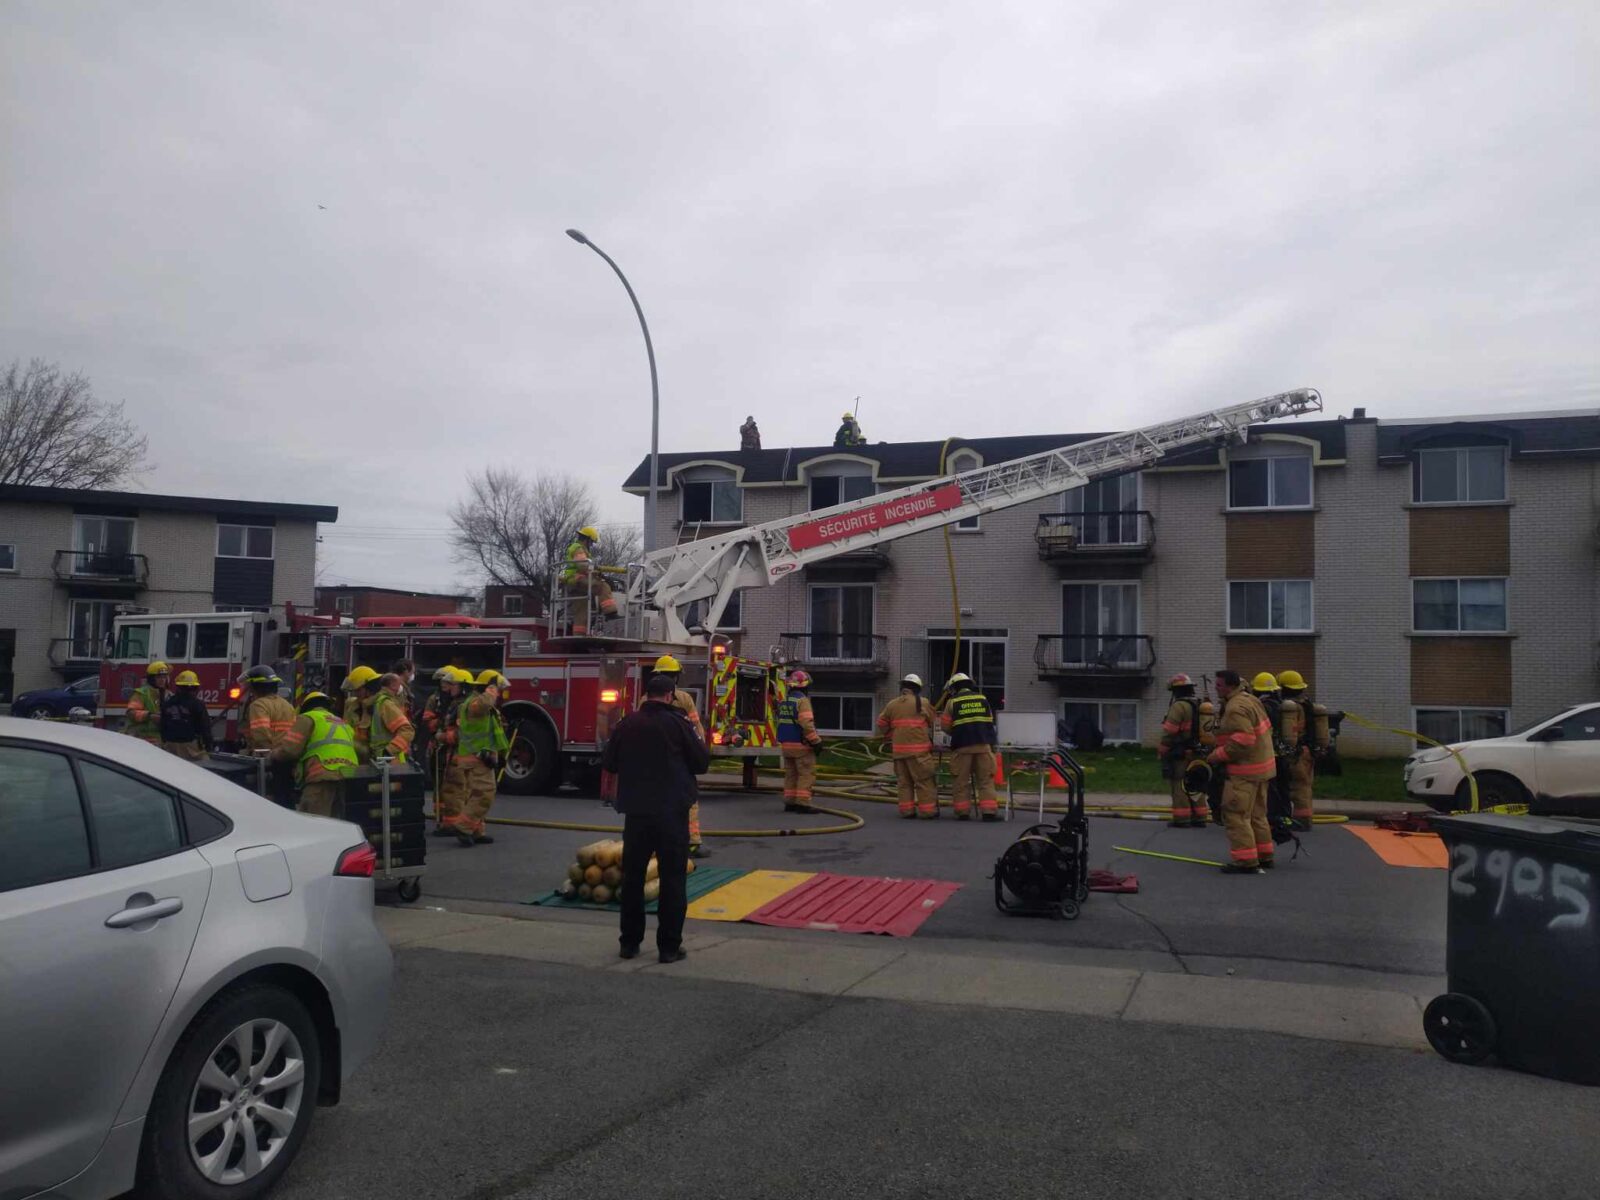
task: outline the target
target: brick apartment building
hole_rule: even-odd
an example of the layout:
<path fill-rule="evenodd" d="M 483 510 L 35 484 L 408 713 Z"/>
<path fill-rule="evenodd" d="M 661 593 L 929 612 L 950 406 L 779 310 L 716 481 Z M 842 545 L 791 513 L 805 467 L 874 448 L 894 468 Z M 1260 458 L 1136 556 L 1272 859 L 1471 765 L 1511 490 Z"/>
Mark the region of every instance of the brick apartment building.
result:
<path fill-rule="evenodd" d="M 491 584 L 485 586 L 483 600 L 483 614 L 485 618 L 506 619 L 534 619 L 544 617 L 544 605 L 534 585 L 505 585 Z"/>
<path fill-rule="evenodd" d="M 364 585 L 331 585 L 315 588 L 315 612 L 321 616 L 350 618 L 423 616 L 463 612 L 472 605 L 473 597 L 465 594 L 433 593 Z"/>
<path fill-rule="evenodd" d="M 1111 740 L 1154 742 L 1165 707 L 1164 679 L 1174 673 L 1300 669 L 1326 704 L 1443 739 L 1491 735 L 1595 695 L 1600 603 L 1596 580 L 1600 479 L 1600 415 L 1584 412 L 1416 421 L 1371 419 L 1360 409 L 1350 418 L 1283 422 L 1254 428 L 1247 445 L 1199 450 L 1067 494 L 1055 505 L 1019 507 L 969 520 L 952 529 L 963 643 L 958 664 L 1010 709 L 1090 718 Z M 862 733 L 906 670 L 940 682 L 955 668 L 953 608 L 943 533 L 933 531 L 817 564 L 770 588 L 743 592 L 723 620 L 744 655 L 778 654 L 812 672 L 819 725 L 833 733 Z M 936 477 L 943 441 L 663 454 L 658 545 L 791 516 Z M 991 464 L 1094 436 L 1062 435 L 958 440 L 947 447 L 951 472 Z M 1342 746 L 1355 753 L 1403 754 L 1408 743 L 1347 726 Z M 648 490 L 645 462 L 623 485 L 633 495 Z"/>
<path fill-rule="evenodd" d="M 7 703 L 20 691 L 58 685 L 97 672 L 117 610 L 130 607 L 159 612 L 266 611 L 282 618 L 285 602 L 305 607 L 312 601 L 318 522 L 336 522 L 337 508 L 121 492 L 0 485 L 0 702 Z"/>

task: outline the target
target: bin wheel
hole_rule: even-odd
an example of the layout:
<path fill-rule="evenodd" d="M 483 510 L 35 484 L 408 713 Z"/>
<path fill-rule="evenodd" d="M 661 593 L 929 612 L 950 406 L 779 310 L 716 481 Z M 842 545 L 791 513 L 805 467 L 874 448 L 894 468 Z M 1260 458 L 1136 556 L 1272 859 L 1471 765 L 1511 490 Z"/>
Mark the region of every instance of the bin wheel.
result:
<path fill-rule="evenodd" d="M 400 900 L 406 903 L 413 903 L 421 896 L 421 888 L 420 879 L 413 877 L 400 880 L 397 885 L 397 893 Z"/>
<path fill-rule="evenodd" d="M 1480 1063 L 1493 1052 L 1497 1037 L 1495 1022 L 1489 1010 L 1475 998 L 1461 993 L 1447 993 L 1434 998 L 1426 1007 L 1423 1018 L 1424 1030 L 1430 1044 L 1440 1055 L 1453 1062 L 1469 1065 Z"/>
<path fill-rule="evenodd" d="M 1067 899 L 1060 902 L 1059 906 L 1059 910 L 1061 918 L 1069 920 L 1074 920 L 1080 915 L 1080 907 L 1078 901 Z"/>

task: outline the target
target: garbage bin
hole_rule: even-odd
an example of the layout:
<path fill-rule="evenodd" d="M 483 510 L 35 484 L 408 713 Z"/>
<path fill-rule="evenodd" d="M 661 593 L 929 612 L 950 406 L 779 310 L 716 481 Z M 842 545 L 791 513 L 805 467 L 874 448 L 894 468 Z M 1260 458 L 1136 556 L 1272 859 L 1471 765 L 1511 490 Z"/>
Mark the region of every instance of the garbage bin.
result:
<path fill-rule="evenodd" d="M 1507 1066 L 1562 1080 L 1600 1085 L 1600 840 L 1600 821 L 1477 814 L 1430 819 L 1449 849 L 1447 943 L 1448 993 L 1430 1001 L 1423 1018 L 1430 1045 L 1452 1061 L 1474 1063 L 1494 1054 Z"/>
<path fill-rule="evenodd" d="M 197 764 L 217 775 L 250 791 L 261 795 L 261 765 L 254 756 L 212 751 L 204 759 L 198 760 Z"/>

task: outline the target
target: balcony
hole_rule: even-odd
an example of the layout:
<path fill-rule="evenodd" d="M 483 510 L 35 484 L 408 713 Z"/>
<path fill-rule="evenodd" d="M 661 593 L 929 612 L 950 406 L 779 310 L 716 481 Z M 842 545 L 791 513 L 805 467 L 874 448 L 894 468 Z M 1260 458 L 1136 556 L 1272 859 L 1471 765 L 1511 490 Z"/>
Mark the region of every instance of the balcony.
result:
<path fill-rule="evenodd" d="M 1036 643 L 1035 662 L 1039 677 L 1043 679 L 1121 678 L 1150 678 L 1155 660 L 1152 638 L 1148 635 L 1107 633 L 1098 635 L 1040 635 Z"/>
<path fill-rule="evenodd" d="M 881 676 L 888 673 L 888 640 L 886 635 L 864 634 L 817 633 L 810 634 L 787 633 L 781 635 L 781 649 L 787 663 L 803 667 L 816 674 L 843 674 Z"/>
<path fill-rule="evenodd" d="M 87 673 L 90 669 L 97 669 L 101 661 L 109 652 L 108 638 L 90 637 L 73 637 L 51 639 L 48 648 L 48 658 L 53 668 L 58 671 Z"/>
<path fill-rule="evenodd" d="M 54 554 L 52 568 L 56 580 L 65 583 L 91 583 L 99 585 L 119 585 L 134 590 L 144 589 L 148 580 L 148 563 L 146 555 L 120 552 L 57 550 Z"/>
<path fill-rule="evenodd" d="M 1059 563 L 1146 562 L 1153 556 L 1154 526 L 1153 515 L 1147 510 L 1040 513 L 1035 535 L 1040 559 Z"/>

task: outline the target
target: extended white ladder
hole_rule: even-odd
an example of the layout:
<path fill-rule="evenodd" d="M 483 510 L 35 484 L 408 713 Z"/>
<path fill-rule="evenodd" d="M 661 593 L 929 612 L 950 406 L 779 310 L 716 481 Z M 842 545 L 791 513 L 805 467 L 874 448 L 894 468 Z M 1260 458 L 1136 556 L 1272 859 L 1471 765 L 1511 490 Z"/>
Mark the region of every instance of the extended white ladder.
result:
<path fill-rule="evenodd" d="M 627 624 L 644 626 L 645 635 L 671 642 L 696 642 L 683 621 L 683 611 L 696 601 L 709 601 L 700 627 L 715 628 L 730 597 L 736 589 L 770 585 L 809 564 L 989 512 L 1036 501 L 1094 481 L 1151 465 L 1175 451 L 1206 443 L 1245 441 L 1250 425 L 1321 410 L 1321 397 L 1314 389 L 1302 389 L 1068 446 L 932 480 L 848 503 L 653 551 L 630 575 Z"/>

